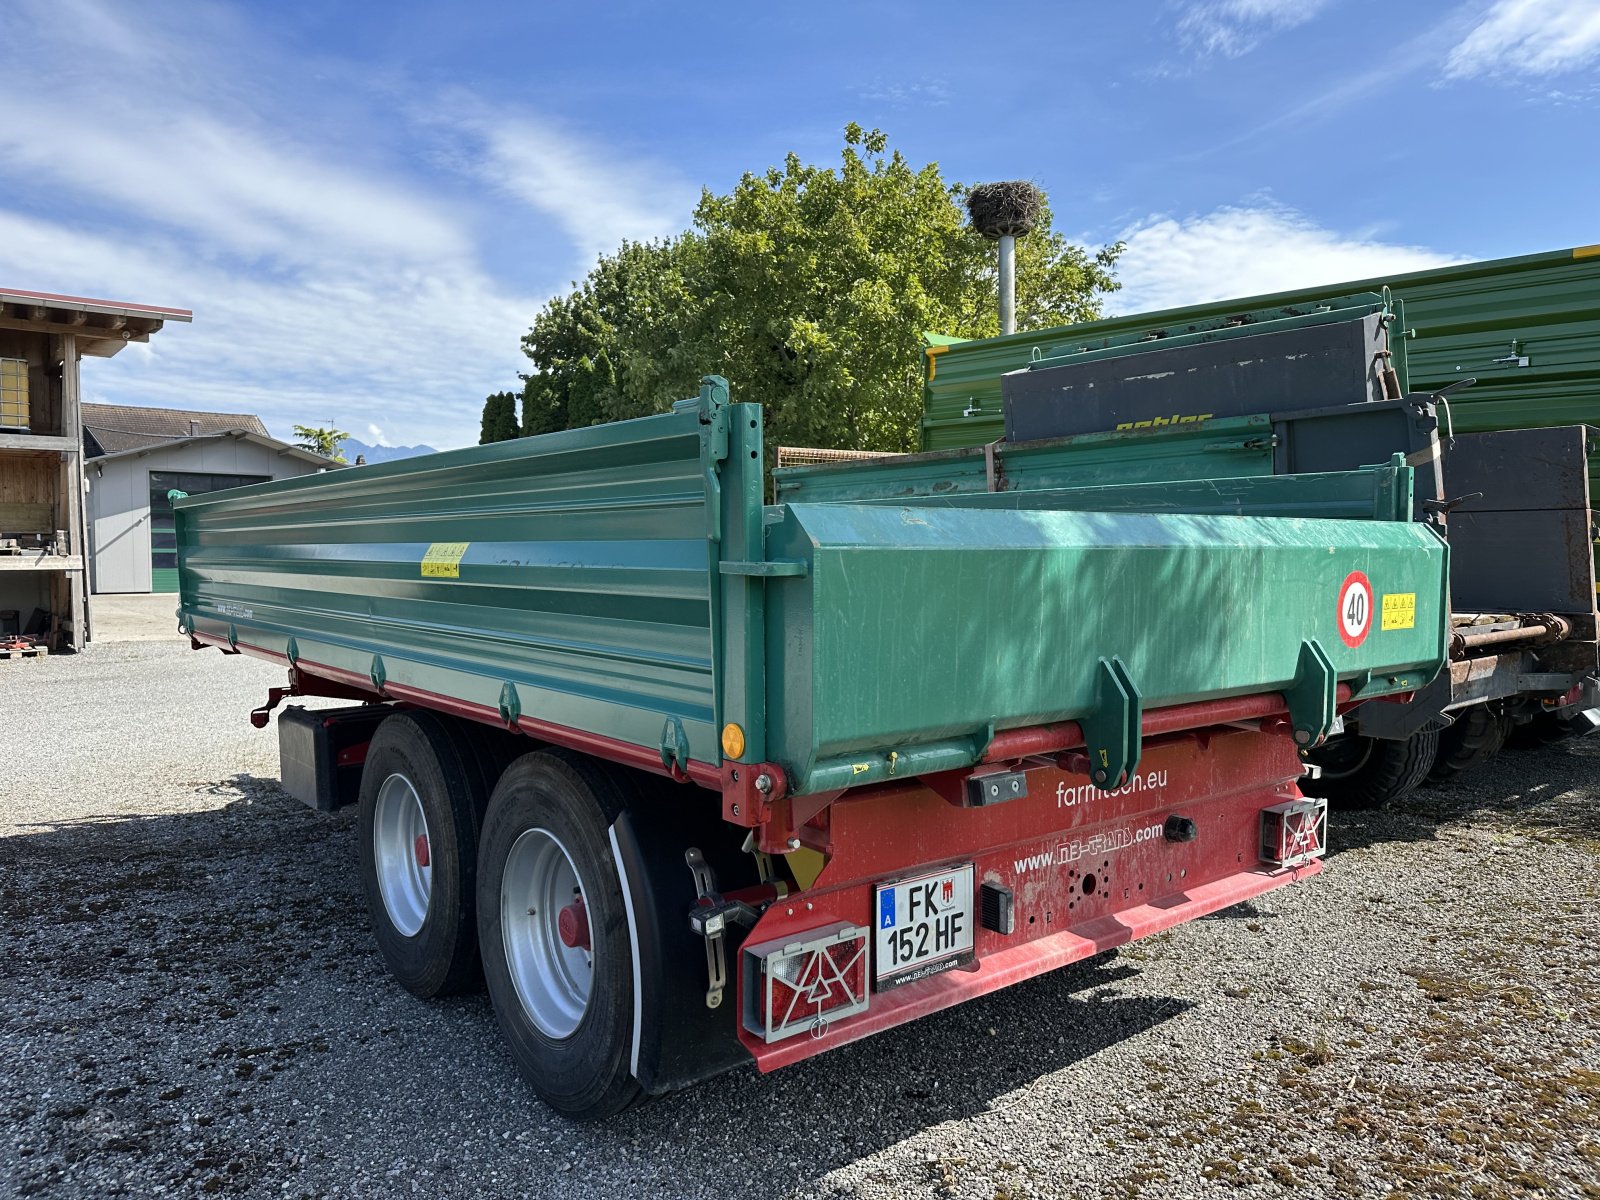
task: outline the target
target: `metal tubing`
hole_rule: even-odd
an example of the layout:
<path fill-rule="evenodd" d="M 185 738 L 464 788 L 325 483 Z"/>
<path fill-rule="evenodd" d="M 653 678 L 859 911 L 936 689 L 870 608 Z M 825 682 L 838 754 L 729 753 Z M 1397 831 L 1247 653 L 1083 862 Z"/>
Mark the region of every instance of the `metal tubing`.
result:
<path fill-rule="evenodd" d="M 1476 650 L 1491 646 L 1501 646 L 1563 640 L 1571 633 L 1571 624 L 1563 618 L 1553 615 L 1544 615 L 1538 622 L 1511 629 L 1486 630 L 1479 632 L 1453 632 L 1450 641 L 1451 657 L 1457 660 Z"/>
<path fill-rule="evenodd" d="M 999 237 L 999 310 L 1002 335 L 1016 332 L 1015 311 L 1015 237 L 1010 235 Z"/>

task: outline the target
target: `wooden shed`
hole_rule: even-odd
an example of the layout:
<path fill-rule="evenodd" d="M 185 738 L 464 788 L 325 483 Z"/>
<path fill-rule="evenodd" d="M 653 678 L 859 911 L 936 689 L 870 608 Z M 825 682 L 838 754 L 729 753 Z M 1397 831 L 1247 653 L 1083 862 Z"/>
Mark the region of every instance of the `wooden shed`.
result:
<path fill-rule="evenodd" d="M 187 310 L 0 288 L 0 640 L 25 635 L 42 649 L 80 649 L 91 635 L 87 610 L 86 535 L 79 365 L 82 358 L 110 358 L 131 341 L 145 342 L 169 320 L 191 321 Z"/>

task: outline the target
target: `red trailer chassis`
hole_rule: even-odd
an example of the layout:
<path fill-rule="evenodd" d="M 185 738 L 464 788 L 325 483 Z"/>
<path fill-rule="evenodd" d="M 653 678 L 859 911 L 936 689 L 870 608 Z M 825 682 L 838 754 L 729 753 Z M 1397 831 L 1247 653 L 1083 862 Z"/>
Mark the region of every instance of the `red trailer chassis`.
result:
<path fill-rule="evenodd" d="M 828 860 L 812 887 L 770 905 L 745 939 L 738 979 L 741 1041 L 763 1071 L 774 1069 L 1238 903 L 1320 871 L 1326 807 L 1303 799 L 1295 783 L 1304 770 L 1288 737 L 1236 728 L 1172 735 L 1147 743 L 1138 774 L 1117 792 L 1101 792 L 1084 775 L 1050 767 L 1029 772 L 1027 796 L 984 808 L 958 808 L 928 787 L 913 783 L 867 789 L 836 800 L 805 831 Z M 1007 899 L 1009 921 L 973 900 L 970 953 L 951 953 L 911 981 L 884 989 L 882 942 L 874 948 L 886 885 L 905 878 L 959 874 L 970 863 L 973 891 Z"/>

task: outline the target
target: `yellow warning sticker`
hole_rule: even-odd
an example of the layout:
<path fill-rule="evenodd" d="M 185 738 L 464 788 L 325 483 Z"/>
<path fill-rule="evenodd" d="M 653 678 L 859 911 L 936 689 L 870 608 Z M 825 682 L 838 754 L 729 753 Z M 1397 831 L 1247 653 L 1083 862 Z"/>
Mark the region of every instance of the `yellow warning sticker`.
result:
<path fill-rule="evenodd" d="M 421 575 L 425 577 L 448 578 L 459 578 L 459 565 L 471 543 L 467 542 L 431 543 L 421 561 Z"/>
<path fill-rule="evenodd" d="M 1382 596 L 1382 606 L 1381 629 L 1386 630 L 1410 629 L 1415 627 L 1416 607 L 1416 593 L 1393 593 Z"/>

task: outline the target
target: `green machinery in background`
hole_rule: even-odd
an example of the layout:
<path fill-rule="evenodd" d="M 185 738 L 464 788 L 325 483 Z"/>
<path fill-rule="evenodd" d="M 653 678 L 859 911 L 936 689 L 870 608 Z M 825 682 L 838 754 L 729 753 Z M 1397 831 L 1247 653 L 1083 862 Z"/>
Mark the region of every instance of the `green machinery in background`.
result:
<path fill-rule="evenodd" d="M 1409 390 L 1432 393 L 1470 377 L 1477 382 L 1450 396 L 1449 427 L 1457 433 L 1600 423 L 1600 244 L 1110 318 L 1079 325 L 978 340 L 928 336 L 921 445 L 924 450 L 949 449 L 995 441 L 1002 434 L 1001 375 L 1087 345 L 1142 339 L 1150 330 L 1225 324 L 1247 314 L 1289 309 L 1309 311 L 1333 298 L 1389 290 L 1402 312 L 1404 338 L 1392 342 L 1409 370 Z"/>

